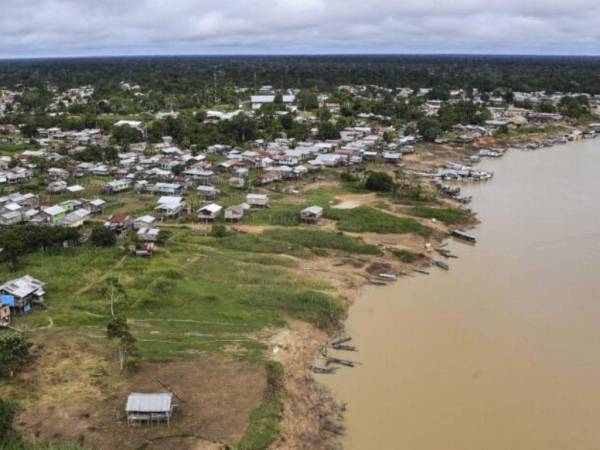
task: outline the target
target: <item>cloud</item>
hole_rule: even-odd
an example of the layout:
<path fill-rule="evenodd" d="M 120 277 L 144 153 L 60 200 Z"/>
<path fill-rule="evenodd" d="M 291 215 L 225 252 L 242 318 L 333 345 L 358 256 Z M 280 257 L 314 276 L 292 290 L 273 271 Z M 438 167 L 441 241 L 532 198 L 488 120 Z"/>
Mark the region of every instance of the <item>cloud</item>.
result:
<path fill-rule="evenodd" d="M 600 2 L 584 0 L 378 0 L 2 0 L 0 10 L 0 57 L 20 57 L 125 54 L 200 54 L 233 53 L 239 54 L 304 53 L 490 53 L 600 54 Z"/>

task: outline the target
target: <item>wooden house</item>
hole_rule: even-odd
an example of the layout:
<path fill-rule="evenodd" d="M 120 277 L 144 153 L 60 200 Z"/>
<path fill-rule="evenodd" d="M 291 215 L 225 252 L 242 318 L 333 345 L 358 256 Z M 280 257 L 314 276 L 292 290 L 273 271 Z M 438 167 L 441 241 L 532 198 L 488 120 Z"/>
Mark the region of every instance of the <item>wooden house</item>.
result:
<path fill-rule="evenodd" d="M 246 201 L 251 207 L 260 208 L 265 208 L 269 207 L 270 201 L 268 194 L 250 193 L 246 197 Z"/>
<path fill-rule="evenodd" d="M 131 217 L 127 215 L 119 214 L 114 214 L 109 217 L 107 222 L 105 222 L 104 226 L 113 231 L 118 232 L 122 232 L 130 230 L 133 222 Z"/>
<path fill-rule="evenodd" d="M 129 395 L 126 406 L 127 421 L 129 426 L 145 423 L 149 425 L 153 423 L 161 422 L 165 422 L 170 426 L 170 420 L 173 412 L 172 397 L 172 393 L 156 393 L 152 394 L 138 393 L 133 393 Z"/>
<path fill-rule="evenodd" d="M 198 210 L 198 220 L 205 222 L 213 222 L 218 219 L 221 214 L 223 207 L 215 203 L 213 203 L 203 207 Z"/>
<path fill-rule="evenodd" d="M 43 288 L 45 283 L 28 275 L 8 281 L 0 286 L 0 299 L 2 304 L 14 309 L 28 312 L 33 304 L 44 304 L 44 300 L 45 292 Z"/>
<path fill-rule="evenodd" d="M 300 218 L 302 222 L 316 224 L 322 218 L 323 214 L 323 208 L 318 206 L 311 206 L 302 210 L 300 214 Z"/>

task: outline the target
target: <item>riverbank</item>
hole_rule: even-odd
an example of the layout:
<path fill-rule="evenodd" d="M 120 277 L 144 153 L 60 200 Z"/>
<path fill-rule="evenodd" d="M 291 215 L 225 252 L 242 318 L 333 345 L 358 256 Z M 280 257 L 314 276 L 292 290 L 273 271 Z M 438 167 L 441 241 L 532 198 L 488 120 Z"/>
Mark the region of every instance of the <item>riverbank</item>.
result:
<path fill-rule="evenodd" d="M 485 162 L 483 168 L 496 171 L 495 181 L 488 185 L 469 185 L 466 192 L 474 196 L 473 206 L 482 220 L 475 233 L 480 239 L 475 248 L 450 241 L 448 248 L 459 256 L 448 274 L 437 272 L 430 277 L 411 277 L 387 288 L 367 287 L 351 309 L 346 326 L 360 352 L 354 358 L 362 363 L 354 369 L 343 369 L 333 376 L 319 376 L 319 380 L 333 390 L 336 400 L 348 403 L 347 419 L 348 435 L 342 440 L 347 448 L 406 448 L 431 450 L 441 448 L 483 448 L 504 449 L 518 446 L 535 449 L 572 447 L 594 449 L 600 441 L 592 426 L 595 400 L 583 400 L 596 389 L 593 381 L 600 362 L 587 342 L 595 329 L 586 316 L 596 307 L 592 300 L 595 289 L 593 275 L 585 266 L 598 261 L 597 244 L 590 248 L 592 234 L 600 218 L 594 213 L 582 224 L 564 227 L 569 217 L 578 221 L 598 191 L 592 180 L 598 163 L 593 140 L 531 153 L 509 152 L 507 159 Z M 575 411 L 575 417 L 565 417 L 564 408 Z M 585 355 L 586 364 L 575 356 L 580 352 Z M 535 234 L 523 233 L 522 229 L 536 230 Z M 583 206 L 566 200 L 577 198 Z M 581 162 L 575 159 L 580 148 Z M 568 261 L 570 271 L 560 261 Z"/>

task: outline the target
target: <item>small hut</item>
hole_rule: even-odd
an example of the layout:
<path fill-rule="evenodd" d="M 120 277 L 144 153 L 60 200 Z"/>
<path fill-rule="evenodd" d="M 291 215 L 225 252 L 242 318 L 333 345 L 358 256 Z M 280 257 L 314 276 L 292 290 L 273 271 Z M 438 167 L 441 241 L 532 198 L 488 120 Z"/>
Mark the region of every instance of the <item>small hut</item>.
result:
<path fill-rule="evenodd" d="M 300 218 L 302 222 L 316 224 L 322 218 L 323 214 L 323 208 L 318 206 L 310 206 L 301 211 Z"/>
<path fill-rule="evenodd" d="M 172 397 L 172 393 L 156 393 L 152 394 L 136 393 L 131 393 L 128 398 L 126 407 L 127 419 L 128 425 L 136 425 L 144 423 L 150 424 L 158 422 L 165 422 L 169 425 L 173 410 Z"/>

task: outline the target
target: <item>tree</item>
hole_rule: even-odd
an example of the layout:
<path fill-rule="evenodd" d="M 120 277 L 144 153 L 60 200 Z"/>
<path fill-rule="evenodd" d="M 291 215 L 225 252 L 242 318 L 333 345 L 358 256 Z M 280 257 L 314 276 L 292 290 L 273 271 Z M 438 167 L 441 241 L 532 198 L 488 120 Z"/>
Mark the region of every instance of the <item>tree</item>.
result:
<path fill-rule="evenodd" d="M 32 345 L 29 341 L 26 336 L 20 333 L 12 333 L 14 334 L 0 336 L 0 377 L 13 377 L 16 371 L 25 365 L 30 360 L 30 349 Z"/>
<path fill-rule="evenodd" d="M 127 317 L 118 311 L 120 304 L 119 299 L 127 296 L 124 287 L 116 277 L 110 277 L 106 279 L 106 284 L 103 289 L 104 295 L 108 298 L 111 318 L 107 324 L 107 337 L 110 341 L 117 340 L 118 355 L 120 370 L 122 371 L 126 365 L 134 365 L 137 354 L 136 340 L 131 334 L 127 322 Z"/>
<path fill-rule="evenodd" d="M 308 110 L 312 110 L 318 108 L 319 104 L 318 98 L 315 92 L 311 90 L 301 90 L 296 97 L 296 101 L 300 109 L 305 111 Z"/>
<path fill-rule="evenodd" d="M 32 124 L 25 124 L 20 128 L 21 134 L 25 137 L 30 139 L 38 136 L 38 132 L 36 126 Z"/>
<path fill-rule="evenodd" d="M 26 248 L 23 236 L 19 229 L 14 227 L 7 228 L 3 228 L 0 232 L 0 242 L 2 242 L 3 251 L 0 253 L 7 262 L 10 271 L 14 271 L 18 270 L 19 262 L 18 258 L 26 252 Z"/>
<path fill-rule="evenodd" d="M 442 134 L 442 130 L 439 123 L 436 119 L 430 118 L 426 118 L 420 121 L 419 120 L 418 128 L 424 140 L 428 142 L 432 142 L 436 139 Z"/>
<path fill-rule="evenodd" d="M 322 140 L 336 139 L 340 139 L 340 134 L 336 127 L 330 122 L 323 122 L 319 125 L 318 132 L 318 138 Z"/>
<path fill-rule="evenodd" d="M 115 245 L 117 240 L 115 233 L 105 227 L 101 225 L 96 225 L 92 230 L 90 239 L 93 244 L 98 247 L 109 247 Z"/>
<path fill-rule="evenodd" d="M 177 164 L 171 168 L 172 173 L 176 176 L 179 176 L 185 170 L 185 166 L 182 164 Z"/>
<path fill-rule="evenodd" d="M 116 315 L 111 318 L 107 324 L 107 338 L 111 341 L 117 339 L 118 355 L 120 370 L 122 371 L 126 365 L 134 365 L 137 354 L 136 340 L 130 333 L 126 317 L 122 315 Z"/>
<path fill-rule="evenodd" d="M 370 191 L 377 192 L 391 192 L 394 188 L 394 182 L 392 177 L 388 174 L 384 172 L 372 172 L 367 178 L 365 184 L 365 188 Z"/>
<path fill-rule="evenodd" d="M 113 137 L 118 144 L 126 146 L 132 143 L 139 142 L 142 140 L 142 133 L 137 129 L 126 125 L 114 127 L 113 133 Z"/>

